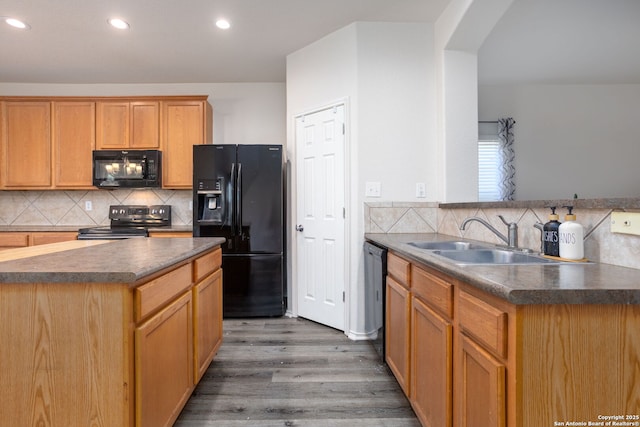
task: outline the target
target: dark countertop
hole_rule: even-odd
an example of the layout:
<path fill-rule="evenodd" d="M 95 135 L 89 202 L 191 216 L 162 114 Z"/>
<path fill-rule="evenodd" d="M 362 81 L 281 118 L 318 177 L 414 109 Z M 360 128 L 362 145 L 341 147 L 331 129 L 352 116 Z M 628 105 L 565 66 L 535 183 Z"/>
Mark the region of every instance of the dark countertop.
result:
<path fill-rule="evenodd" d="M 143 278 L 222 244 L 226 239 L 214 237 L 210 238 L 146 238 L 98 241 L 77 241 L 57 243 L 5 251 L 0 252 L 1 259 L 6 259 L 14 254 L 19 254 L 24 257 L 0 261 L 0 284 L 5 283 L 75 283 L 79 282 L 104 283 L 127 283 L 135 286 L 139 280 Z"/>
<path fill-rule="evenodd" d="M 410 260 L 432 267 L 494 295 L 516 304 L 640 304 L 640 270 L 599 263 L 577 263 L 518 265 L 458 265 L 430 253 L 406 244 L 415 241 L 443 241 L 447 240 L 466 241 L 470 240 L 436 233 L 420 234 L 380 234 L 370 233 L 365 235 L 365 239 L 386 247 Z M 487 246 L 486 242 L 477 242 Z"/>

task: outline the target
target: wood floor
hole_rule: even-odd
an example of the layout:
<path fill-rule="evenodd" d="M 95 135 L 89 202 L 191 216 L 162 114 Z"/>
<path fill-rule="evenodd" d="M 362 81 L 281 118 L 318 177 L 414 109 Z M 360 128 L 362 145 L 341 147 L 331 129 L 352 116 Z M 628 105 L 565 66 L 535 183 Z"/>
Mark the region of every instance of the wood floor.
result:
<path fill-rule="evenodd" d="M 275 319 L 225 319 L 223 345 L 174 426 L 190 427 L 201 426 L 256 426 L 365 427 L 380 426 L 399 427 L 420 425 L 408 402 L 386 365 L 382 364 L 369 341 L 351 341 L 341 332 L 303 319 L 279 318 Z"/>

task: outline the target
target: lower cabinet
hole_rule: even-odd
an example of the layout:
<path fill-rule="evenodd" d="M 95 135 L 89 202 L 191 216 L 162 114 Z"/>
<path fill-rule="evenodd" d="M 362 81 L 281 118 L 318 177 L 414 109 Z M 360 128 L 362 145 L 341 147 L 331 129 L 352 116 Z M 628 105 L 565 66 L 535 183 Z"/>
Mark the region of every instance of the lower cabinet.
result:
<path fill-rule="evenodd" d="M 194 387 L 193 374 L 193 308 L 191 291 L 188 291 L 157 314 L 137 328 L 135 334 L 135 355 L 136 425 L 142 427 L 151 427 L 172 425 L 189 397 Z"/>
<path fill-rule="evenodd" d="M 410 317 L 410 291 L 392 278 L 387 276 L 386 299 L 386 320 L 385 331 L 394 331 L 387 334 L 387 338 L 385 341 L 385 351 L 387 363 L 399 383 L 405 394 L 409 395 L 409 369 Z"/>
<path fill-rule="evenodd" d="M 52 243 L 75 240 L 77 239 L 77 232 L 0 232 L 0 250 L 31 246 Z"/>
<path fill-rule="evenodd" d="M 201 379 L 214 356 L 217 352 L 222 342 L 222 323 L 219 319 L 223 317 L 222 296 L 222 270 L 217 270 L 202 281 L 196 284 L 193 289 L 194 311 L 195 327 L 194 336 L 196 336 L 194 357 L 195 363 L 195 384 Z"/>
<path fill-rule="evenodd" d="M 558 425 L 566 421 L 597 424 L 604 414 L 624 414 L 626 422 L 639 423 L 638 367 L 640 363 L 640 304 L 544 304 L 516 305 L 428 266 L 411 262 L 390 251 L 388 260 L 386 343 L 388 364 L 408 398 L 421 424 L 426 427 L 534 427 Z M 404 316 L 410 312 L 410 321 Z"/>
<path fill-rule="evenodd" d="M 387 281 L 387 323 L 386 327 L 387 363 L 407 396 L 421 424 L 426 427 L 503 427 L 507 425 L 507 403 L 506 394 L 508 365 L 514 346 L 509 347 L 508 321 L 515 319 L 515 313 L 500 305 L 496 307 L 464 291 L 466 285 L 443 273 L 422 265 L 416 265 L 391 253 L 391 264 L 403 267 L 390 272 Z"/>
<path fill-rule="evenodd" d="M 467 427 L 483 426 L 490 427 L 504 427 L 506 423 L 506 415 L 505 378 L 506 366 L 466 336 L 461 336 L 461 361 L 460 365 L 461 377 L 459 396 L 459 409 L 460 419 L 457 425 Z"/>
<path fill-rule="evenodd" d="M 413 297 L 411 315 L 411 386 L 410 401 L 417 416 L 424 426 L 435 427 L 452 427 L 452 325 L 432 310 L 418 298 Z"/>

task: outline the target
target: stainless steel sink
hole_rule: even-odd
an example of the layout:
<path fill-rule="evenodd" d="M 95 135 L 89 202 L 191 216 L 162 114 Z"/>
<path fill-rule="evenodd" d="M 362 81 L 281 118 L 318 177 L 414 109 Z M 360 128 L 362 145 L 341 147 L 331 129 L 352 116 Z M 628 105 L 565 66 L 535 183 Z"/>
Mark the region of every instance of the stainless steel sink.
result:
<path fill-rule="evenodd" d="M 475 249 L 490 249 L 489 246 L 481 245 L 474 243 L 462 241 L 419 241 L 407 243 L 417 248 L 428 250 L 454 250 L 459 251 Z"/>
<path fill-rule="evenodd" d="M 433 250 L 433 254 L 446 258 L 458 264 L 482 264 L 505 265 L 538 264 L 557 264 L 561 262 L 533 255 L 508 250 L 498 249 L 471 249 L 469 250 Z"/>

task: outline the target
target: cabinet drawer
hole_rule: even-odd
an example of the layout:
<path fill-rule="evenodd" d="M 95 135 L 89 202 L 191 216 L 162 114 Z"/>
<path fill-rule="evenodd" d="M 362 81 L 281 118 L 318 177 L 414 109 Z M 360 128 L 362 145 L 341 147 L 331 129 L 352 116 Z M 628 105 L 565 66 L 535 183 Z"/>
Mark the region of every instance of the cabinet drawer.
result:
<path fill-rule="evenodd" d="M 191 264 L 186 264 L 135 289 L 135 296 L 136 312 L 135 314 L 136 322 L 140 321 L 156 311 L 172 299 L 191 287 L 192 280 Z"/>
<path fill-rule="evenodd" d="M 194 262 L 194 282 L 198 282 L 202 279 L 216 270 L 221 267 L 222 263 L 222 252 L 220 248 L 198 258 Z"/>
<path fill-rule="evenodd" d="M 388 275 L 392 276 L 395 280 L 406 287 L 410 287 L 410 268 L 411 266 L 409 262 L 397 256 L 392 253 L 388 253 L 387 262 L 387 271 Z"/>
<path fill-rule="evenodd" d="M 500 357 L 506 357 L 507 345 L 507 313 L 502 311 L 471 295 L 464 292 L 460 292 L 458 309 L 459 315 L 459 322 L 462 329 Z"/>
<path fill-rule="evenodd" d="M 6 233 L 0 233 L 0 247 L 24 247 L 28 246 L 28 233 L 20 233 L 8 232 Z"/>
<path fill-rule="evenodd" d="M 442 315 L 450 319 L 453 317 L 453 285 L 450 283 L 422 269 L 412 265 L 411 270 L 412 281 L 411 285 L 413 293 L 421 298 L 425 303 Z"/>

